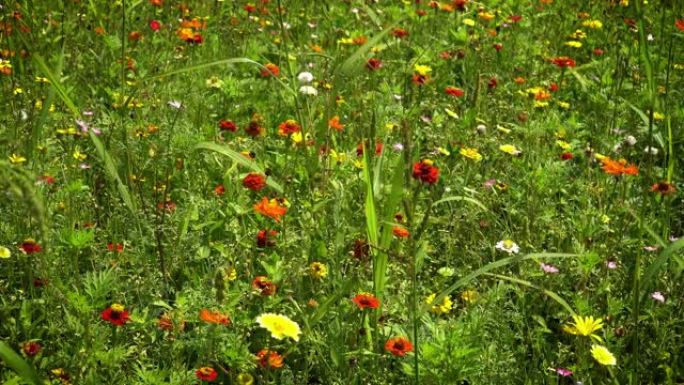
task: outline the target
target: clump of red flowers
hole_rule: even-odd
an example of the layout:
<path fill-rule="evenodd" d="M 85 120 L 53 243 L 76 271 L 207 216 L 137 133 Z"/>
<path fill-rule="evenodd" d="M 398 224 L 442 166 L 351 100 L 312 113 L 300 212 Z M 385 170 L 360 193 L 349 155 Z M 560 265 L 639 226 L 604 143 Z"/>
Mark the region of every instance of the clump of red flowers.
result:
<path fill-rule="evenodd" d="M 275 246 L 275 242 L 273 239 L 279 232 L 275 230 L 270 230 L 262 229 L 257 234 L 257 238 L 256 243 L 259 248 L 271 247 Z"/>
<path fill-rule="evenodd" d="M 679 29 L 680 31 L 684 32 L 684 19 L 679 19 L 675 21 L 675 27 Z"/>
<path fill-rule="evenodd" d="M 246 176 L 245 176 L 242 182 L 243 187 L 253 191 L 259 191 L 263 189 L 266 185 L 266 178 L 262 175 L 258 173 L 250 173 Z"/>
<path fill-rule="evenodd" d="M 411 342 L 407 339 L 403 337 L 394 337 L 396 338 L 391 338 L 386 342 L 385 347 L 386 350 L 395 356 L 403 357 L 408 353 L 413 351 L 413 346 Z"/>
<path fill-rule="evenodd" d="M 419 162 L 414 163 L 413 167 L 413 171 L 412 175 L 414 179 L 417 179 L 425 183 L 429 184 L 433 184 L 437 182 L 439 178 L 440 172 L 438 168 L 434 166 L 432 161 L 426 159 Z"/>
<path fill-rule="evenodd" d="M 109 242 L 107 245 L 107 249 L 111 252 L 117 251 L 115 252 L 119 253 L 122 253 L 123 251 L 123 247 L 124 247 L 122 243 L 117 243 Z"/>
<path fill-rule="evenodd" d="M 561 154 L 561 160 L 568 161 L 568 160 L 572 160 L 574 156 L 573 155 L 571 152 L 565 152 Z"/>
<path fill-rule="evenodd" d="M 129 312 L 125 309 L 123 305 L 116 303 L 110 306 L 101 313 L 101 318 L 105 321 L 110 323 L 116 326 L 122 326 L 130 321 L 130 316 Z"/>
<path fill-rule="evenodd" d="M 409 35 L 408 31 L 402 28 L 394 28 L 392 33 L 394 37 L 399 38 L 403 38 L 408 36 Z"/>
<path fill-rule="evenodd" d="M 203 381 L 211 382 L 216 380 L 218 376 L 218 372 L 214 369 L 211 367 L 202 367 L 196 371 L 195 374 L 197 378 Z"/>
<path fill-rule="evenodd" d="M 373 295 L 369 293 L 360 293 L 355 295 L 352 301 L 361 309 L 367 309 L 365 308 L 373 309 L 377 309 L 380 303 L 378 299 Z"/>

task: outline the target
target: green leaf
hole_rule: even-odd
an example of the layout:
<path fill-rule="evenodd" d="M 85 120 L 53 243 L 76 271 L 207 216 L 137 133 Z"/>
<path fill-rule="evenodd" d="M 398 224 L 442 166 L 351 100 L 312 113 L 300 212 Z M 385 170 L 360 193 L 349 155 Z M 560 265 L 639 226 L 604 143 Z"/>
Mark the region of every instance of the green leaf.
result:
<path fill-rule="evenodd" d="M 486 273 L 485 275 L 494 277 L 523 285 L 532 288 L 536 289 L 540 291 L 550 298 L 557 302 L 563 307 L 572 315 L 576 315 L 575 311 L 572 308 L 565 300 L 556 293 L 547 289 L 543 289 L 537 286 L 526 280 L 498 274 Z M 542 326 L 546 327 L 544 323 Z"/>
<path fill-rule="evenodd" d="M 43 383 L 40 377 L 32 366 L 6 344 L 0 341 L 0 359 L 5 362 L 6 365 L 17 373 L 23 380 L 36 385 L 42 385 Z"/>

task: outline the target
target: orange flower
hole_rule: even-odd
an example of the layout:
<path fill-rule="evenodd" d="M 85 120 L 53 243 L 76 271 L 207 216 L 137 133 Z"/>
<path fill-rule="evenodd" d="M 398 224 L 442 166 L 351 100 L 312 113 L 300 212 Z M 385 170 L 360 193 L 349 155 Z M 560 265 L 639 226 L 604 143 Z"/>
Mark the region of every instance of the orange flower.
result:
<path fill-rule="evenodd" d="M 341 131 L 344 129 L 344 125 L 340 123 L 340 119 L 339 116 L 336 115 L 330 119 L 328 123 L 329 127 L 337 131 Z"/>
<path fill-rule="evenodd" d="M 395 356 L 399 356 L 403 357 L 408 353 L 413 351 L 413 346 L 411 342 L 407 339 L 403 337 L 396 337 L 388 340 L 385 345 L 385 349 L 389 352 Z"/>
<path fill-rule="evenodd" d="M 231 322 L 229 317 L 219 312 L 213 312 L 205 308 L 200 311 L 200 320 L 209 323 L 216 324 L 220 324 L 228 326 Z"/>
<path fill-rule="evenodd" d="M 395 226 L 397 225 L 393 226 L 392 231 L 394 235 L 400 238 L 408 238 L 410 235 L 409 231 L 405 228 L 400 226 Z"/>
<path fill-rule="evenodd" d="M 263 368 L 274 369 L 281 368 L 283 365 L 283 361 L 284 357 L 276 351 L 272 351 L 268 349 L 263 349 L 256 354 L 259 361 L 259 365 Z"/>
<path fill-rule="evenodd" d="M 376 297 L 369 293 L 360 293 L 355 295 L 352 301 L 361 309 L 369 308 L 371 309 L 375 309 L 379 307 L 379 301 Z"/>
<path fill-rule="evenodd" d="M 638 175 L 639 171 L 637 166 L 633 164 L 627 164 L 626 160 L 622 159 L 618 161 L 613 160 L 607 157 L 606 157 L 601 160 L 602 164 L 602 168 L 607 174 L 619 176 L 620 175 Z"/>
<path fill-rule="evenodd" d="M 268 199 L 267 197 L 263 197 L 262 200 L 253 206 L 258 213 L 271 218 L 277 222 L 281 221 L 282 217 L 287 211 L 287 207 L 280 205 L 278 199 Z"/>
<path fill-rule="evenodd" d="M 684 32 L 684 19 L 679 19 L 675 21 L 675 25 L 680 31 Z"/>
<path fill-rule="evenodd" d="M 263 66 L 266 68 L 261 69 L 260 74 L 261 72 L 262 77 L 268 77 L 273 76 L 278 77 L 280 73 L 280 70 L 278 66 L 272 63 L 268 63 Z"/>
<path fill-rule="evenodd" d="M 653 192 L 659 193 L 663 195 L 670 195 L 675 193 L 676 189 L 674 185 L 665 181 L 663 181 L 652 185 L 650 191 Z"/>
<path fill-rule="evenodd" d="M 278 131 L 279 135 L 284 136 L 288 136 L 294 133 L 301 131 L 301 126 L 295 120 L 291 119 L 287 119 L 287 120 L 281 123 L 278 127 Z"/>

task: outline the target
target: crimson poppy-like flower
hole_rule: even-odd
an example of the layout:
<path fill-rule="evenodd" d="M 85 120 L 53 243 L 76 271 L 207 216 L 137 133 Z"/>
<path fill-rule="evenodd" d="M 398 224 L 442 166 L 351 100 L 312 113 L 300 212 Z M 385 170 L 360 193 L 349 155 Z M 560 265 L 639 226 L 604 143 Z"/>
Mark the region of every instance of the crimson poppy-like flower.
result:
<path fill-rule="evenodd" d="M 242 186 L 253 191 L 259 191 L 263 189 L 266 185 L 266 180 L 264 176 L 258 173 L 250 173 L 246 176 L 245 176 L 242 182 Z"/>
<path fill-rule="evenodd" d="M 283 361 L 284 357 L 280 354 L 278 352 L 267 349 L 263 349 L 256 354 L 259 364 L 262 368 L 273 369 L 277 369 L 283 367 Z"/>
<path fill-rule="evenodd" d="M 455 97 L 461 97 L 465 94 L 463 90 L 455 87 L 451 87 L 451 86 L 445 88 L 445 93 Z"/>
<path fill-rule="evenodd" d="M 273 282 L 271 282 L 269 278 L 265 276 L 256 276 L 252 283 L 252 288 L 258 290 L 262 296 L 269 296 L 275 294 L 277 287 Z"/>
<path fill-rule="evenodd" d="M 123 252 L 123 244 L 121 243 L 115 243 L 109 242 L 107 245 L 107 249 L 111 252 L 117 251 L 115 252 L 119 253 Z"/>
<path fill-rule="evenodd" d="M 408 353 L 413 351 L 413 346 L 411 342 L 407 339 L 403 337 L 394 337 L 396 338 L 391 338 L 386 342 L 385 347 L 386 350 L 395 356 L 403 357 Z"/>
<path fill-rule="evenodd" d="M 221 196 L 225 194 L 225 186 L 222 184 L 220 184 L 214 188 L 214 194 L 218 196 Z"/>
<path fill-rule="evenodd" d="M 679 29 L 680 31 L 684 32 L 684 19 L 679 19 L 675 21 L 675 27 Z"/>
<path fill-rule="evenodd" d="M 382 61 L 378 59 L 373 57 L 374 58 L 369 58 L 366 64 L 366 68 L 372 71 L 378 70 L 379 69 L 383 67 L 383 63 Z"/>
<path fill-rule="evenodd" d="M 425 183 L 429 184 L 433 184 L 437 182 L 439 178 L 440 172 L 438 168 L 434 166 L 432 161 L 426 159 L 419 162 L 414 163 L 412 175 L 414 179 L 418 179 Z"/>
<path fill-rule="evenodd" d="M 33 357 L 37 355 L 42 349 L 42 345 L 39 342 L 35 341 L 29 341 L 22 344 L 22 352 L 28 357 Z"/>
<path fill-rule="evenodd" d="M 42 248 L 38 243 L 31 239 L 27 239 L 22 243 L 20 245 L 21 250 L 25 253 L 29 255 L 30 255 L 41 252 Z"/>
<path fill-rule="evenodd" d="M 292 119 L 288 119 L 280 124 L 278 127 L 278 131 L 279 135 L 284 136 L 288 136 L 294 133 L 301 131 L 301 127 L 296 121 Z"/>
<path fill-rule="evenodd" d="M 219 129 L 222 131 L 226 131 L 235 132 L 238 128 L 236 124 L 233 122 L 229 120 L 221 120 L 219 123 Z"/>
<path fill-rule="evenodd" d="M 278 77 L 280 73 L 280 70 L 278 66 L 272 63 L 268 63 L 263 66 L 266 68 L 262 68 L 260 71 L 262 77 L 272 77 L 270 76 Z"/>
<path fill-rule="evenodd" d="M 151 20 L 149 24 L 150 29 L 151 29 L 155 32 L 159 31 L 161 28 L 161 23 L 157 20 Z"/>
<path fill-rule="evenodd" d="M 649 191 L 658 193 L 662 195 L 670 195 L 675 193 L 676 189 L 674 185 L 665 181 L 663 181 L 652 185 L 651 190 Z"/>
<path fill-rule="evenodd" d="M 498 83 L 497 79 L 494 77 L 492 77 L 488 82 L 488 88 L 491 89 L 495 89 L 497 87 Z"/>
<path fill-rule="evenodd" d="M 216 370 L 211 367 L 200 367 L 195 373 L 197 378 L 203 381 L 211 382 L 216 380 L 218 376 L 218 372 Z"/>
<path fill-rule="evenodd" d="M 498 52 L 499 52 L 504 48 L 503 45 L 504 44 L 499 43 L 495 43 L 493 46 L 494 49 Z"/>
<path fill-rule="evenodd" d="M 410 232 L 405 228 L 401 226 L 396 226 L 396 225 L 392 227 L 392 231 L 393 235 L 399 238 L 407 238 L 410 236 Z"/>
<path fill-rule="evenodd" d="M 571 152 L 565 152 L 561 154 L 561 160 L 567 161 L 568 160 L 572 160 L 574 156 L 573 155 Z"/>
<path fill-rule="evenodd" d="M 408 36 L 408 31 L 402 28 L 394 28 L 392 32 L 393 36 L 397 38 L 403 38 Z"/>
<path fill-rule="evenodd" d="M 258 247 L 262 248 L 275 246 L 275 242 L 272 238 L 278 235 L 278 231 L 274 230 L 270 230 L 262 229 L 257 234 L 257 238 L 256 242 Z"/>
<path fill-rule="evenodd" d="M 412 82 L 418 86 L 422 86 L 426 84 L 430 79 L 429 75 L 425 74 L 414 73 L 412 76 Z"/>
<path fill-rule="evenodd" d="M 360 309 L 364 309 L 368 308 L 371 309 L 377 309 L 380 303 L 378 299 L 373 295 L 369 293 L 359 293 L 354 296 L 352 300 Z"/>
<path fill-rule="evenodd" d="M 556 57 L 551 59 L 552 63 L 560 68 L 564 68 L 569 67 L 571 68 L 576 66 L 576 64 L 575 60 L 567 56 L 559 56 L 561 57 Z"/>
<path fill-rule="evenodd" d="M 101 314 L 101 318 L 105 321 L 110 323 L 116 326 L 122 326 L 130 321 L 130 316 L 129 312 L 125 309 L 123 305 L 116 303 L 105 309 Z"/>

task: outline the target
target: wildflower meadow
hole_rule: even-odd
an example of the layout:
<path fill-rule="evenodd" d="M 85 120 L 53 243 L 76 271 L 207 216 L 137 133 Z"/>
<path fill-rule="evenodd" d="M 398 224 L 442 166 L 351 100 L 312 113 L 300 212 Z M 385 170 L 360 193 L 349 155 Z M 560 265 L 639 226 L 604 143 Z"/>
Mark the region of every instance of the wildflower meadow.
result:
<path fill-rule="evenodd" d="M 540 385 L 611 385 L 684 384 L 684 171 L 684 0 L 0 0 L 0 382 L 5 384 L 244 385 Z"/>

